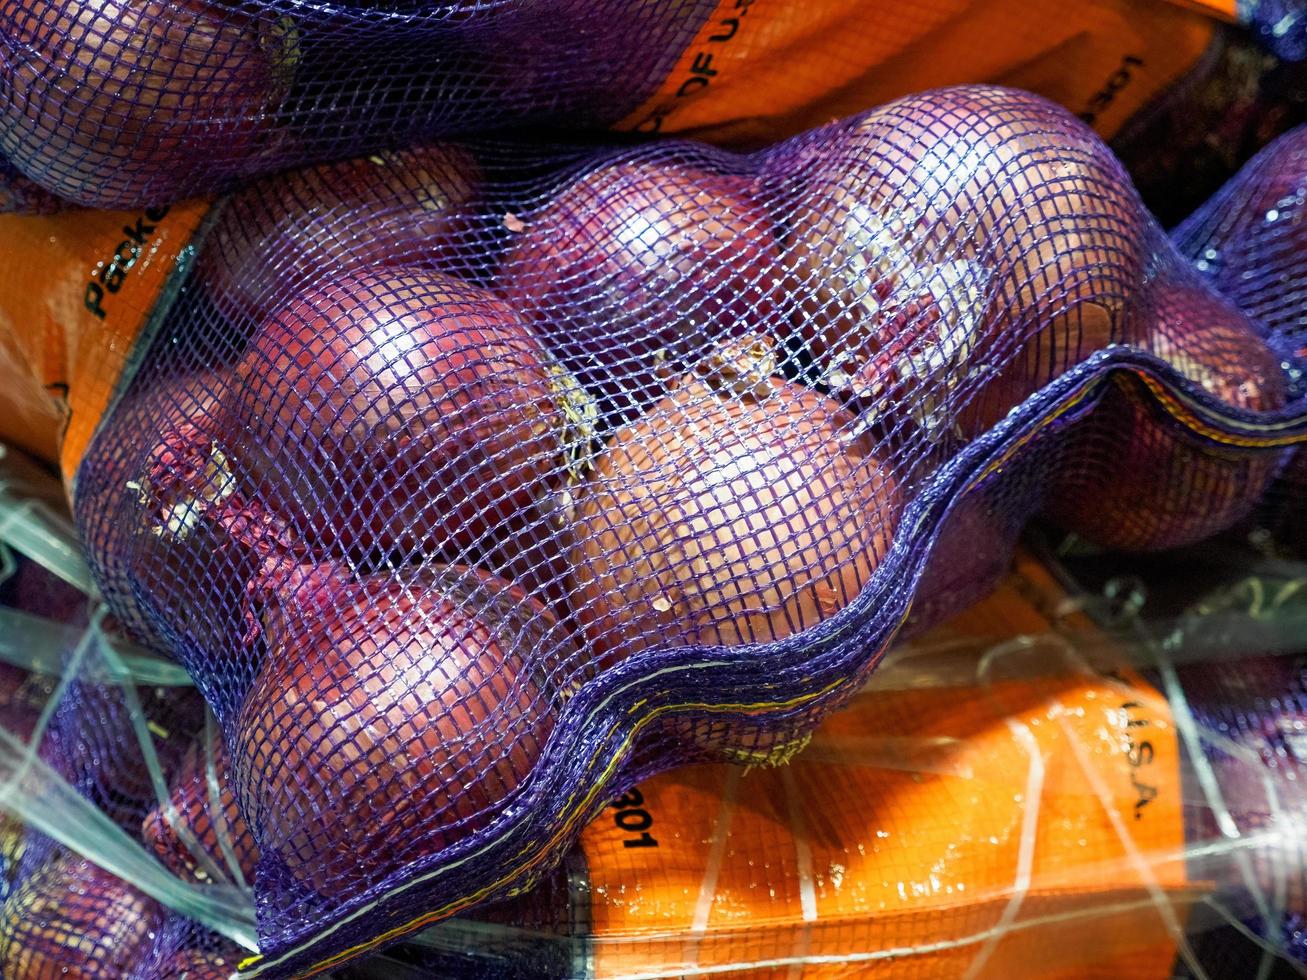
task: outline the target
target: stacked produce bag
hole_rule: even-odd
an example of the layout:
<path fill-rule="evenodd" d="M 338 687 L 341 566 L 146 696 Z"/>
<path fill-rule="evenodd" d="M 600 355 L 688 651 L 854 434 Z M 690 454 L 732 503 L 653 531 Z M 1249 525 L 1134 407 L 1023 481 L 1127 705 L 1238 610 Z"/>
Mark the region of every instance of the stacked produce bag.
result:
<path fill-rule="evenodd" d="M 382 146 L 523 126 L 692 135 L 753 147 L 934 85 L 991 81 L 1034 90 L 1064 104 L 1108 137 L 1120 133 L 1130 146 L 1142 127 L 1175 139 L 1179 127 L 1163 118 L 1178 99 L 1191 115 L 1212 113 L 1224 131 L 1217 141 L 1184 140 L 1202 157 L 1219 156 L 1283 124 L 1283 109 L 1302 100 L 1283 68 L 1307 54 L 1307 18 L 1297 0 L 1083 0 L 1073 5 L 1012 0 L 908 2 L 891 11 L 866 11 L 853 3 L 806 5 L 739 0 L 659 0 L 633 5 L 604 0 L 312 4 L 294 0 L 113 0 L 80 4 L 59 0 L 10 0 L 0 11 L 4 74 L 0 82 L 0 149 L 19 174 L 71 200 L 105 208 L 173 200 L 297 164 L 351 156 Z"/>
<path fill-rule="evenodd" d="M 1202 959 L 1185 937 L 1191 910 L 1253 897 L 1227 916 L 1271 953 L 1298 941 L 1244 847 L 1271 848 L 1210 794 L 1256 769 L 1260 746 L 1200 741 L 1239 708 L 1236 668 L 1150 674 L 1125 662 L 1084 674 L 1022 667 L 1012 690 L 977 704 L 983 672 L 889 705 L 861 692 L 894 641 L 925 636 L 1001 583 L 1032 520 L 1111 553 L 1158 552 L 1237 533 L 1293 555 L 1303 504 L 1305 130 L 1298 119 L 1295 61 L 1307 57 L 1307 12 L 1292 4 L 906 5 L 895 29 L 857 41 L 836 31 L 854 12 L 763 4 L 652 4 L 612 12 L 577 3 L 333 7 L 277 2 L 0 5 L 0 440 L 42 457 L 61 474 L 77 544 L 46 487 L 41 510 L 11 502 L 12 522 L 37 565 L 54 570 L 86 599 L 42 663 L 19 663 L 55 685 L 13 754 L 4 805 L 32 827 L 15 869 L 1 945 L 18 976 L 39 976 L 111 922 L 104 946 L 124 959 L 104 975 L 151 975 L 179 955 L 238 963 L 243 978 L 384 968 L 367 959 L 433 924 L 542 887 L 605 820 L 629 836 L 621 846 L 657 858 L 642 781 L 683 779 L 679 766 L 778 766 L 852 725 L 860 738 L 966 742 L 976 759 L 1035 758 L 1024 787 L 893 802 L 908 787 L 876 776 L 859 788 L 875 824 L 839 829 L 839 849 L 870 825 L 900 834 L 882 806 L 940 821 L 928 844 L 957 850 L 966 834 L 944 799 L 998 822 L 1053 827 L 1025 796 L 1051 778 L 1053 807 L 1075 812 L 1040 859 L 1036 836 L 1018 836 L 1003 871 L 901 909 L 905 931 L 866 936 L 862 963 L 918 951 L 943 973 L 1007 975 L 1042 945 L 1104 970 Z M 1232 79 L 1238 51 L 1264 52 L 1222 147 L 1226 173 L 1253 148 L 1283 133 L 1168 236 L 1103 138 L 1137 162 L 1150 134 L 1213 109 L 1217 78 Z M 1213 177 L 1139 165 L 1151 201 L 1175 210 Z M 1064 925 L 1149 908 L 1118 947 Z M 1299 696 L 1288 661 L 1248 668 L 1258 697 Z M 40 815 L 54 793 L 108 841 Z M 819 916 L 765 941 L 823 948 Z M 1294 799 L 1256 810 L 1273 828 L 1293 826 Z M 736 793 L 737 769 L 705 769 L 713 791 Z M 801 763 L 764 777 L 793 795 Z"/>

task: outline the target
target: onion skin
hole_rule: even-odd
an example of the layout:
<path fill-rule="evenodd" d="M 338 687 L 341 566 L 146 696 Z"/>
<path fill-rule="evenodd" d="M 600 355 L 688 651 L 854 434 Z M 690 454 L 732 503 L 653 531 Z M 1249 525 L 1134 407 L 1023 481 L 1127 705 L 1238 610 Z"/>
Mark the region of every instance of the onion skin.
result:
<path fill-rule="evenodd" d="M 238 964 L 245 956 L 219 951 L 206 951 L 191 949 L 179 951 L 170 957 L 151 974 L 152 980 L 230 980 L 236 973 Z"/>
<path fill-rule="evenodd" d="M 805 179 L 787 215 L 786 262 L 801 301 L 799 332 L 831 385 L 896 403 L 913 396 L 926 424 L 940 424 L 940 406 L 947 402 L 964 438 L 975 438 L 1036 390 L 1097 350 L 1128 335 L 1125 302 L 1135 294 L 1144 273 L 1146 214 L 1120 166 L 1092 132 L 1055 105 L 1026 92 L 967 86 L 906 97 L 827 133 L 798 150 L 782 150 L 771 171 L 799 170 Z"/>
<path fill-rule="evenodd" d="M 5 904 L 0 939 L 0 975 L 25 980 L 112 980 L 129 975 L 142 959 L 163 921 L 163 911 L 155 902 L 127 884 L 83 858 L 60 857 L 36 871 L 11 894 Z"/>
<path fill-rule="evenodd" d="M 285 23 L 268 24 L 199 0 L 85 0 L 70 5 L 52 0 L 5 0 L 0 6 L 0 31 L 9 41 L 0 52 L 0 151 L 21 170 L 63 198 L 97 207 L 138 206 L 144 202 L 173 200 L 193 184 L 198 170 L 222 179 L 266 145 L 277 112 L 288 91 L 297 53 L 293 29 Z"/>
<path fill-rule="evenodd" d="M 924 629 L 944 621 L 993 590 L 1009 568 L 1020 528 L 995 505 L 983 484 L 956 501 L 944 520 L 926 562 L 913 599 L 908 626 L 911 630 Z"/>
<path fill-rule="evenodd" d="M 208 775 L 209 757 L 202 742 L 191 747 L 172 785 L 169 800 L 176 814 L 176 820 L 192 837 L 215 866 L 230 879 L 231 871 L 220 840 L 226 838 L 246 883 L 252 883 L 258 858 L 257 848 L 237 805 L 230 783 L 229 768 L 222 739 L 214 737 L 209 748 L 219 795 L 215 806 Z M 159 806 L 146 815 L 142 828 L 143 841 L 171 872 L 188 880 L 209 881 L 213 878 L 187 847 Z"/>
<path fill-rule="evenodd" d="M 155 649 L 169 651 L 190 666 L 197 652 L 210 672 L 232 654 L 242 631 L 243 584 L 257 569 L 257 562 L 209 519 L 233 492 L 230 471 L 208 463 L 220 419 L 219 409 L 228 381 L 222 372 L 197 372 L 187 376 L 140 377 L 108 420 L 101 444 L 115 449 L 96 455 L 78 471 L 73 511 L 103 592 L 121 618 L 123 629 Z"/>
<path fill-rule="evenodd" d="M 538 339 L 508 306 L 476 287 L 440 274 L 403 270 L 350 274 L 304 294 L 257 330 L 236 370 L 236 386 L 219 442 L 228 445 L 233 468 L 249 476 L 262 506 L 280 517 L 293 540 L 345 552 L 418 547 L 431 550 L 472 544 L 530 505 L 563 465 L 566 391 Z"/>
<path fill-rule="evenodd" d="M 469 152 L 450 143 L 397 151 L 382 151 L 368 157 L 299 170 L 268 178 L 235 193 L 222 206 L 221 214 L 200 255 L 197 273 L 217 307 L 234 321 L 258 324 L 319 278 L 371 267 L 426 264 L 469 231 L 472 206 L 482 179 L 478 167 Z"/>
<path fill-rule="evenodd" d="M 233 749 L 239 796 L 266 860 L 280 860 L 294 877 L 328 899 L 357 893 L 411 862 L 436 853 L 491 823 L 530 773 L 555 723 L 537 676 L 551 655 L 568 656 L 552 644 L 559 640 L 552 615 L 504 580 L 457 566 L 432 566 L 410 583 L 381 574 L 358 582 L 332 569 L 298 569 L 264 616 L 270 660 L 244 701 Z M 539 659 L 523 660 L 526 650 Z"/>
<path fill-rule="evenodd" d="M 575 610 L 593 650 L 609 664 L 642 649 L 695 644 L 733 644 L 780 639 L 833 615 L 856 596 L 888 549 L 899 506 L 896 488 L 861 438 L 849 438 L 855 420 L 830 399 L 810 389 L 771 377 L 757 396 L 723 392 L 691 376 L 634 424 L 618 432 L 596 459 L 594 469 L 578 489 L 572 567 Z"/>
<path fill-rule="evenodd" d="M 502 288 L 530 312 L 565 365 L 589 390 L 612 399 L 620 411 L 649 404 L 664 392 L 657 374 L 661 364 L 690 360 L 722 337 L 767 327 L 775 315 L 778 298 L 774 281 L 780 255 L 770 216 L 756 199 L 754 178 L 717 174 L 700 167 L 637 159 L 615 162 L 578 178 L 526 222 L 503 263 Z"/>
<path fill-rule="evenodd" d="M 1210 444 L 1180 431 L 1136 379 L 1115 379 L 1087 421 L 1088 431 L 1073 464 L 1056 467 L 1044 511 L 1055 523 L 1106 549 L 1145 552 L 1185 546 L 1232 526 L 1251 511 L 1276 475 L 1283 454 L 1274 450 L 1242 450 Z M 1285 380 L 1276 358 L 1245 317 L 1229 303 L 1201 285 L 1187 284 L 1163 289 L 1145 347 L 1209 393 L 1232 406 L 1255 411 L 1281 409 L 1286 400 Z"/>

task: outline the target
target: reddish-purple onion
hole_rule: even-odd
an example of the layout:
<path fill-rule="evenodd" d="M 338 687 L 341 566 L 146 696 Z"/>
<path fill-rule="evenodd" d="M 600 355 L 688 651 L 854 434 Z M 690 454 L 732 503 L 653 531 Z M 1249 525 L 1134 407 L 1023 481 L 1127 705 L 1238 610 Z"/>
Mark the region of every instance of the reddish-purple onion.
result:
<path fill-rule="evenodd" d="M 612 399 L 618 410 L 649 404 L 661 395 L 660 368 L 693 359 L 724 337 L 767 328 L 779 307 L 776 278 L 780 255 L 772 220 L 757 198 L 756 178 L 718 174 L 702 167 L 650 158 L 620 160 L 577 178 L 541 209 L 526 216 L 502 267 L 502 287 L 536 319 L 568 369 L 588 388 Z"/>
<path fill-rule="evenodd" d="M 976 437 L 1041 386 L 1128 331 L 1126 304 L 1141 281 L 1149 221 L 1125 175 L 1099 139 L 1063 110 L 1034 95 L 1004 89 L 965 87 L 928 92 L 894 102 L 776 158 L 770 168 L 791 182 L 796 169 L 804 179 L 788 211 L 785 259 L 801 304 L 797 328 L 830 385 L 893 406 L 910 399 L 920 422 L 932 427 L 958 423 L 965 438 Z"/>
<path fill-rule="evenodd" d="M 1045 502 L 1045 513 L 1058 524 L 1099 545 L 1113 550 L 1148 551 L 1179 547 L 1210 536 L 1236 523 L 1254 507 L 1275 476 L 1281 460 L 1280 451 L 1223 446 L 1182 431 L 1135 378 L 1114 379 L 1085 425 L 1072 462 L 1057 468 Z M 1210 394 L 1229 405 L 1255 411 L 1271 411 L 1285 405 L 1286 381 L 1276 358 L 1245 316 L 1207 287 L 1188 283 L 1162 289 L 1151 327 L 1141 344 Z"/>
<path fill-rule="evenodd" d="M 528 778 L 554 725 L 554 708 L 544 682 L 551 671 L 579 661 L 549 612 L 513 585 L 490 574 L 459 566 L 432 566 L 411 575 L 381 574 L 358 580 L 333 567 L 307 567 L 273 571 L 257 590 L 275 589 L 261 616 L 269 650 L 268 663 L 244 701 L 233 749 L 239 798 L 265 856 L 281 862 L 294 877 L 328 898 L 355 894 L 409 863 L 452 846 L 494 821 Z"/>
<path fill-rule="evenodd" d="M 577 417 L 579 389 L 558 367 L 513 310 L 483 290 L 447 276 L 415 269 L 351 274 L 304 293 L 267 322 L 252 337 L 234 373 L 231 397 L 226 399 L 213 454 L 191 465 L 197 474 L 217 466 L 234 476 L 233 491 L 219 511 L 231 530 L 247 540 L 278 540 L 292 550 L 304 546 L 356 553 L 398 548 L 455 549 L 481 540 L 531 506 L 565 464 L 570 428 Z"/>
<path fill-rule="evenodd" d="M 100 438 L 115 451 L 95 454 L 80 468 L 75 488 L 74 512 L 101 586 L 126 631 L 154 647 L 174 651 L 185 663 L 198 650 L 211 666 L 232 653 L 242 631 L 243 585 L 257 569 L 257 563 L 212 519 L 232 493 L 230 473 L 212 459 L 220 425 L 219 407 L 228 383 L 225 373 L 200 371 L 186 376 L 140 377 L 107 420 Z"/>
<path fill-rule="evenodd" d="M 645 648 L 696 644 L 733 644 L 777 640 L 828 618 L 854 599 L 888 549 L 900 508 L 896 485 L 864 436 L 854 435 L 855 420 L 835 402 L 813 390 L 773 377 L 765 360 L 736 378 L 687 376 L 639 420 L 613 436 L 576 492 L 572 569 L 575 611 L 593 648 L 607 663 Z"/>
<path fill-rule="evenodd" d="M 216 305 L 234 321 L 258 324 L 315 283 L 336 278 L 348 272 L 381 266 L 428 266 L 469 230 L 473 200 L 482 179 L 475 161 L 466 150 L 450 143 L 385 152 L 344 162 L 332 163 L 269 177 L 235 193 L 222 204 L 218 222 L 206 238 L 196 271 Z"/>
<path fill-rule="evenodd" d="M 212 873 L 192 851 L 178 831 L 178 826 L 225 877 L 231 877 L 230 860 L 234 859 L 245 881 L 252 883 L 258 858 L 257 848 L 237 805 L 230 783 L 229 765 L 221 738 L 213 737 L 207 748 L 203 742 L 192 745 L 171 785 L 169 800 L 173 813 L 172 822 L 162 806 L 154 808 L 146 817 L 141 830 L 144 842 L 175 875 L 205 882 L 212 879 Z"/>
<path fill-rule="evenodd" d="M 18 167 L 64 198 L 93 206 L 139 206 L 143 199 L 170 201 L 194 188 L 188 179 L 209 170 L 222 180 L 269 143 L 277 113 L 289 90 L 297 57 L 296 30 L 288 18 L 257 17 L 202 0 L 5 0 L 0 5 L 0 32 L 6 39 L 0 54 L 0 151 Z"/>
<path fill-rule="evenodd" d="M 0 976 L 25 980 L 99 980 L 130 975 L 140 965 L 164 919 L 163 910 L 151 899 L 89 861 L 73 856 L 60 856 L 31 874 L 6 900 L 0 925 Z"/>
<path fill-rule="evenodd" d="M 990 592 L 1009 568 L 1019 526 L 1002 514 L 983 485 L 956 501 L 942 523 L 925 565 L 914 596 L 909 627 L 913 629 L 927 628 L 941 622 Z"/>

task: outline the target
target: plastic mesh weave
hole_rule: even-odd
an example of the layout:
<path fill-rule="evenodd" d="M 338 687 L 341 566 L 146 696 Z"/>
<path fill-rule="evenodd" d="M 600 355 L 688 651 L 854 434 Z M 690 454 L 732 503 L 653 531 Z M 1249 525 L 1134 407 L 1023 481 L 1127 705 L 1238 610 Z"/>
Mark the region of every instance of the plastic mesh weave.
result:
<path fill-rule="evenodd" d="M 927 86 L 966 80 L 1045 85 L 1074 111 L 1100 116 L 1144 86 L 1159 96 L 1181 70 L 1194 67 L 1213 24 L 1229 15 L 1225 5 L 1124 3 L 1083 0 L 1074 6 L 1077 30 L 1067 26 L 1068 5 L 1048 1 L 973 5 L 920 0 L 873 12 L 854 3 L 825 12 L 760 8 L 749 18 L 751 3 L 696 0 L 582 3 L 577 0 L 483 0 L 310 3 L 299 0 L 6 0 L 0 8 L 0 150 L 21 173 L 68 199 L 101 207 L 148 205 L 227 188 L 242 178 L 298 164 L 343 158 L 387 145 L 530 125 L 552 127 L 645 126 L 686 97 L 712 101 L 726 74 L 740 76 L 735 85 L 776 92 L 775 110 L 749 109 L 724 134 L 757 142 L 789 135 L 806 125 Z M 1307 57 L 1307 20 L 1301 0 L 1240 0 L 1237 18 L 1264 47 L 1289 60 Z M 790 70 L 778 75 L 773 68 L 782 54 Z"/>
<path fill-rule="evenodd" d="M 814 724 L 856 690 L 913 607 L 922 626 L 985 588 L 1021 523 L 1040 510 L 1107 546 L 1151 550 L 1212 535 L 1250 511 L 1305 428 L 1272 336 L 1204 284 L 1155 225 L 1107 148 L 1064 109 L 1012 89 L 960 88 L 923 93 L 747 156 L 680 141 L 604 150 L 481 143 L 388 155 L 258 184 L 219 205 L 201 232 L 193 262 L 155 318 L 135 374 L 77 472 L 74 510 L 103 593 L 127 630 L 173 651 L 212 707 L 222 731 L 236 799 L 260 854 L 254 879 L 264 957 L 250 975 L 272 975 L 332 963 L 540 876 L 586 819 L 625 784 L 686 759 L 776 762 L 800 747 Z"/>

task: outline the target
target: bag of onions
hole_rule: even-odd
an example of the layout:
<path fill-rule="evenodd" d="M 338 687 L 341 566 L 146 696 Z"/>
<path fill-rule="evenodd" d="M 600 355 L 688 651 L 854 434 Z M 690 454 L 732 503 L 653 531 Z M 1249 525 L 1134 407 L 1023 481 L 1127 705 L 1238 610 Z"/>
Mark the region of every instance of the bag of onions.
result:
<path fill-rule="evenodd" d="M 465 0 L 314 3 L 298 0 L 3 0 L 0 14 L 0 153 L 18 172 L 66 199 L 95 207 L 143 207 L 222 190 L 243 178 L 421 140 L 532 125 L 686 135 L 752 148 L 926 87 L 966 81 L 1026 86 L 1064 105 L 1109 137 L 1119 133 L 1136 146 L 1190 144 L 1188 133 L 1158 119 L 1178 102 L 1216 115 L 1196 153 L 1255 129 L 1262 142 L 1275 132 L 1294 91 L 1261 92 L 1281 61 L 1307 57 L 1307 21 L 1298 5 L 1269 0 L 911 0 L 891 11 L 853 0 L 815 4 L 720 0 L 665 0 L 634 4 L 612 0 Z M 42 197 L 0 192 L 0 205 L 43 207 Z"/>
<path fill-rule="evenodd" d="M 775 764 L 799 749 L 816 723 L 855 692 L 905 620 L 921 628 L 990 586 L 1023 522 L 1040 512 L 1109 547 L 1162 549 L 1218 532 L 1248 514 L 1307 425 L 1271 333 L 1205 285 L 1145 211 L 1117 161 L 1083 122 L 1042 98 L 1007 88 L 961 87 L 918 94 L 747 155 L 680 140 L 633 148 L 435 145 L 275 176 L 216 203 L 0 219 L 10 262 L 0 274 L 7 343 L 66 413 L 60 460 L 98 584 L 123 630 L 183 664 L 216 714 L 235 807 L 258 851 L 234 855 L 253 874 L 262 955 L 244 965 L 246 977 L 320 972 L 487 898 L 516 893 L 544 873 L 588 819 L 636 779 L 696 758 Z"/>

